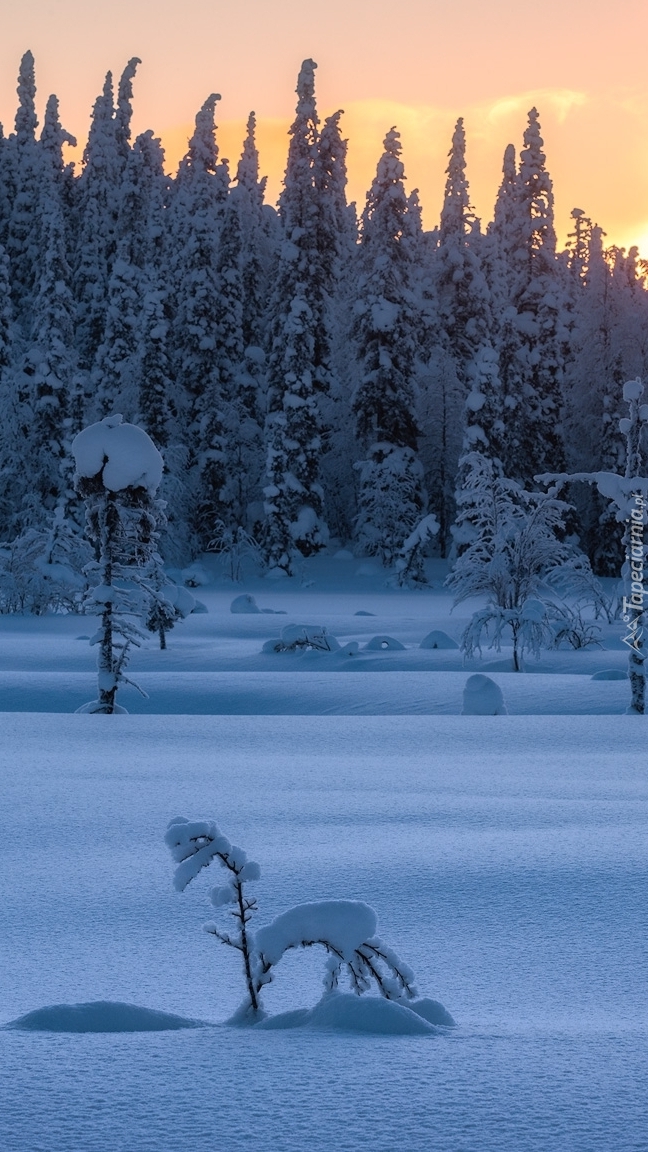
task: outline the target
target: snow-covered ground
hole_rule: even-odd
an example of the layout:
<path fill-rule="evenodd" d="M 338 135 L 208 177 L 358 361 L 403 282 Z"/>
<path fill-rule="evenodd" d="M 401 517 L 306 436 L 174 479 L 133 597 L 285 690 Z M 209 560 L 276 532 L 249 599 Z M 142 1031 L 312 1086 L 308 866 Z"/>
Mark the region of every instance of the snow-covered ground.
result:
<path fill-rule="evenodd" d="M 259 604 L 287 614 L 232 615 L 228 605 L 241 588 L 211 585 L 196 592 L 210 610 L 177 626 L 163 654 L 152 645 L 133 659 L 132 672 L 152 694 L 137 716 L 74 716 L 72 710 L 92 695 L 92 654 L 83 640 L 92 622 L 83 618 L 0 618 L 2 733 L 0 873 L 3 879 L 1 1023 L 41 1007 L 90 1001 L 124 1002 L 216 1025 L 196 1030 L 76 1034 L 0 1030 L 0 1147 L 11 1152 L 242 1152 L 247 1150 L 341 1152 L 633 1152 L 645 1146 L 648 1010 L 645 975 L 648 791 L 643 717 L 626 717 L 627 681 L 591 681 L 595 671 L 624 668 L 626 655 L 615 625 L 605 629 L 605 649 L 548 654 L 524 676 L 505 671 L 506 651 L 463 668 L 458 650 L 420 650 L 417 644 L 434 627 L 458 637 L 466 613 L 448 616 L 449 600 L 438 588 L 418 594 L 384 590 L 381 576 L 355 576 L 358 561 L 334 562 L 351 572 L 338 581 L 313 567 L 315 586 L 295 588 L 293 582 L 248 586 Z M 459 1026 L 438 1034 L 394 1036 L 305 1028 L 280 1031 L 223 1027 L 243 996 L 237 957 L 200 929 L 215 914 L 206 894 L 218 877 L 200 876 L 182 895 L 174 891 L 163 829 L 177 814 L 211 817 L 260 863 L 258 925 L 307 900 L 363 900 L 378 912 L 380 934 L 414 970 L 421 993 L 444 1002 Z M 299 950 L 287 954 L 264 998 L 269 1013 L 314 1006 L 322 990 L 323 956 Z M 360 641 L 358 655 L 260 655 L 261 644 L 290 623 L 325 624 L 341 643 Z M 509 716 L 460 716 L 466 676 L 500 662 L 492 677 L 502 686 Z M 406 646 L 400 651 L 361 650 L 374 635 L 390 635 Z"/>

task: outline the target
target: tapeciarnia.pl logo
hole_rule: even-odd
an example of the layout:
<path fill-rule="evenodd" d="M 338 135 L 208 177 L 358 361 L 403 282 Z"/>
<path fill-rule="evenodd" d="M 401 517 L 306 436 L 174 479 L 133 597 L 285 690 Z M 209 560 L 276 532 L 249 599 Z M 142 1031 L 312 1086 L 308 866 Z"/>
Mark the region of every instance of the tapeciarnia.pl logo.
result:
<path fill-rule="evenodd" d="M 643 542 L 644 498 L 642 492 L 633 493 L 634 506 L 631 511 L 628 527 L 628 538 L 627 553 L 629 564 L 631 581 L 629 598 L 624 594 L 622 619 L 628 626 L 628 635 L 622 638 L 623 642 L 636 651 L 640 651 L 642 646 L 643 628 L 640 624 L 643 612 L 646 593 L 644 586 L 644 546 Z"/>

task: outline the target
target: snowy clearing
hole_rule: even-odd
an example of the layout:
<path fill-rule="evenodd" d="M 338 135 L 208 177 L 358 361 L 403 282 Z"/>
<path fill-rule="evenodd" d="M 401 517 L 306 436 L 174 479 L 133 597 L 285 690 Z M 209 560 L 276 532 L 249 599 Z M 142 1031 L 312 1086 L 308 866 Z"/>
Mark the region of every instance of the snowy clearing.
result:
<path fill-rule="evenodd" d="M 177 1152 L 190 1129 L 194 1152 L 209 1152 L 219 1140 L 231 1152 L 247 1152 L 263 1131 L 263 1146 L 283 1152 L 359 1152 L 370 1130 L 380 1131 L 383 1150 L 461 1152 L 635 1152 L 645 1080 L 648 1012 L 644 977 L 647 804 L 643 719 L 625 716 L 629 682 L 590 678 L 598 673 L 623 675 L 628 660 L 615 625 L 603 628 L 605 649 L 548 651 L 523 674 L 512 673 L 507 649 L 464 665 L 458 648 L 419 648 L 433 630 L 458 640 L 465 620 L 439 585 L 421 594 L 384 589 L 384 576 L 354 577 L 360 561 L 311 563 L 315 586 L 250 581 L 259 613 L 229 611 L 241 587 L 217 582 L 212 560 L 205 561 L 210 582 L 198 591 L 209 610 L 177 624 L 163 653 L 152 640 L 133 659 L 134 676 L 151 695 L 147 702 L 126 689 L 119 697 L 134 716 L 75 716 L 72 710 L 90 696 L 96 672 L 84 616 L 0 617 L 3 825 L 0 852 L 6 891 L 0 965 L 4 978 L 0 1025 L 28 1016 L 33 1028 L 0 1029 L 0 1144 L 14 1152 L 54 1152 L 73 1147 L 102 1152 Z M 201 930 L 204 921 L 228 915 L 208 900 L 213 879 L 200 875 L 183 895 L 176 893 L 163 830 L 179 811 L 194 819 L 210 815 L 260 863 L 258 928 L 311 901 L 361 901 L 377 911 L 380 933 L 413 968 L 420 997 L 413 1022 L 376 999 L 322 1001 L 323 950 L 291 948 L 263 993 L 268 1019 L 254 1027 L 226 1027 L 242 1001 L 240 958 Z M 359 649 L 353 658 L 320 651 L 262 654 L 262 645 L 285 627 L 306 622 Z M 461 715 L 464 686 L 473 674 L 486 674 L 501 688 L 509 715 Z M 392 636 L 404 649 L 366 649 L 374 636 Z M 89 1032 L 52 1031 L 77 1019 L 83 1005 Z M 458 1026 L 440 1027 L 439 1003 Z M 244 1110 L 231 1083 L 245 1084 Z"/>

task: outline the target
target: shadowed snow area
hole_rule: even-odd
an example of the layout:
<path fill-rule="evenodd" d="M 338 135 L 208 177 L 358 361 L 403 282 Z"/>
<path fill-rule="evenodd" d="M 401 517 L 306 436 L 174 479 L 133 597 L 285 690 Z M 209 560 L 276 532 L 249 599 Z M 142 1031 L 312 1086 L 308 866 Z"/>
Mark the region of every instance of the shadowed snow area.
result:
<path fill-rule="evenodd" d="M 200 585 L 208 613 L 189 617 L 170 632 L 166 653 L 151 642 L 133 656 L 132 676 L 151 693 L 149 702 L 125 691 L 119 701 L 138 716 L 75 716 L 72 711 L 95 694 L 92 618 L 0 616 L 0 875 L 2 879 L 0 1026 L 0 1078 L 0 1149 L 15 1152 L 361 1152 L 640 1152 L 648 1077 L 648 994 L 645 976 L 648 806 L 645 718 L 624 716 L 629 696 L 627 656 L 618 625 L 602 625 L 602 649 L 548 651 L 523 674 L 512 673 L 510 647 L 465 664 L 456 643 L 474 605 L 450 613 L 450 598 L 439 585 L 418 594 L 387 589 L 379 566 L 349 558 L 305 564 L 305 580 Z M 180 895 L 163 833 L 177 812 L 215 821 L 260 864 L 253 927 L 280 944 L 294 943 L 289 908 L 327 902 L 360 902 L 376 912 L 381 937 L 413 971 L 418 1000 L 391 1004 L 372 995 L 352 998 L 343 973 L 338 994 L 322 999 L 327 957 L 322 947 L 290 947 L 262 993 L 267 1019 L 252 1027 L 229 1027 L 245 994 L 240 954 L 201 930 L 206 919 L 227 927 L 228 907 L 214 908 L 208 896 L 216 877 L 203 873 Z M 264 642 L 303 622 L 335 636 L 343 651 L 261 653 Z M 471 675 L 488 676 L 503 694 L 509 715 L 461 715 L 465 685 Z M 160 1022 L 161 1030 L 53 1031 L 76 1016 L 104 1023 Z M 233 598 L 253 594 L 260 612 L 230 612 Z M 403 649 L 365 649 L 375 636 L 395 638 Z M 432 632 L 435 648 L 419 647 Z"/>
<path fill-rule="evenodd" d="M 114 1033 L 151 1032 L 206 1027 L 205 1023 L 160 1011 L 125 1003 L 107 1001 L 99 1001 L 80 1004 L 59 1004 L 36 1009 L 9 1023 L 4 1027 L 15 1030 L 72 1033 Z"/>

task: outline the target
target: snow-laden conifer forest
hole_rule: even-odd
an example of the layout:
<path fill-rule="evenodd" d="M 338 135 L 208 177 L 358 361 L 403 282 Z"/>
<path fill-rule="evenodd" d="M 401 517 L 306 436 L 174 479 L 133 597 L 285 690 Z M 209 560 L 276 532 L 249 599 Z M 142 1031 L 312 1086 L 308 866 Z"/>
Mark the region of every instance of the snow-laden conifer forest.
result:
<path fill-rule="evenodd" d="M 145 429 L 164 454 L 168 525 L 161 544 L 165 561 L 185 564 L 223 533 L 242 530 L 257 540 L 268 569 L 293 573 L 296 558 L 317 554 L 332 536 L 391 567 L 426 514 L 436 518 L 435 551 L 450 555 L 466 473 L 461 457 L 477 451 L 503 475 L 531 489 L 538 473 L 622 468 L 624 447 L 617 428 L 622 382 L 645 373 L 648 361 L 646 268 L 635 249 L 606 248 L 604 227 L 574 207 L 567 248 L 557 249 L 552 188 L 537 109 L 531 108 L 517 148 L 503 140 L 503 174 L 491 221 L 479 221 L 471 210 L 463 121 L 458 119 L 450 148 L 438 226 L 424 231 L 417 191 L 408 189 L 398 130 L 389 126 L 365 205 L 347 204 L 343 113 L 320 120 L 315 100 L 315 62 L 305 60 L 298 75 L 296 115 L 288 137 L 285 184 L 277 207 L 266 203 L 251 112 L 239 162 L 230 167 L 219 155 L 216 121 L 219 95 L 207 95 L 177 174 L 165 174 L 163 149 L 151 130 L 132 138 L 131 115 L 138 59 L 131 59 L 116 83 L 109 73 L 94 106 L 80 172 L 63 162 L 63 145 L 72 139 L 59 120 L 57 98 L 49 97 L 42 126 L 36 121 L 34 57 L 27 51 L 20 65 L 15 130 L 0 140 L 0 362 L 3 421 L 0 431 L 0 537 L 29 566 L 46 552 L 82 568 L 75 537 L 83 516 L 72 483 L 71 439 L 86 425 L 116 412 Z M 597 573 L 610 576 L 620 567 L 620 533 L 603 500 L 581 487 L 570 493 L 577 509 L 571 522 Z"/>

